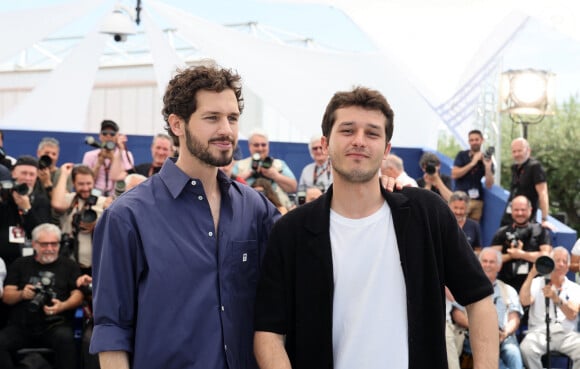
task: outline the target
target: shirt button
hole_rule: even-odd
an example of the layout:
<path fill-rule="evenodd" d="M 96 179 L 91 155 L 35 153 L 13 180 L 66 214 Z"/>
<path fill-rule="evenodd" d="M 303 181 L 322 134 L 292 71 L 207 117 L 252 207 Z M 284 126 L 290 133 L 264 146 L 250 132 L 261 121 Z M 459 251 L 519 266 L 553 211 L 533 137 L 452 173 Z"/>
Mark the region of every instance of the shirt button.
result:
<path fill-rule="evenodd" d="M 228 348 L 227 345 L 224 345 L 224 349 L 226 352 Z"/>
<path fill-rule="evenodd" d="M 208 231 L 208 236 L 212 237 L 213 236 L 213 232 L 211 230 L 209 233 Z"/>
<path fill-rule="evenodd" d="M 221 307 L 221 311 L 225 311 L 225 307 L 222 305 Z"/>
<path fill-rule="evenodd" d="M 203 196 L 199 195 L 201 196 L 198 196 L 198 200 L 201 200 L 199 201 L 203 200 Z"/>
<path fill-rule="evenodd" d="M 191 185 L 196 186 L 197 182 L 194 180 L 192 180 L 191 183 Z"/>

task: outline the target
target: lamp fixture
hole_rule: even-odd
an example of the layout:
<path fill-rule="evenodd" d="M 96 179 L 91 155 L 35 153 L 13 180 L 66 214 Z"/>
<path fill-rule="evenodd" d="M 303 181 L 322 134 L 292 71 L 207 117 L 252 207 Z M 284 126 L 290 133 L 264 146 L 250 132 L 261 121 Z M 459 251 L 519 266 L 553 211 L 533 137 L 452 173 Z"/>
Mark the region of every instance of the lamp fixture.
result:
<path fill-rule="evenodd" d="M 523 137 L 527 139 L 528 125 L 540 123 L 546 115 L 554 115 L 555 93 L 555 74 L 547 71 L 531 69 L 525 69 L 523 70 L 509 70 L 502 73 L 500 87 L 500 112 L 509 114 L 510 118 L 514 123 L 521 124 L 523 128 Z"/>

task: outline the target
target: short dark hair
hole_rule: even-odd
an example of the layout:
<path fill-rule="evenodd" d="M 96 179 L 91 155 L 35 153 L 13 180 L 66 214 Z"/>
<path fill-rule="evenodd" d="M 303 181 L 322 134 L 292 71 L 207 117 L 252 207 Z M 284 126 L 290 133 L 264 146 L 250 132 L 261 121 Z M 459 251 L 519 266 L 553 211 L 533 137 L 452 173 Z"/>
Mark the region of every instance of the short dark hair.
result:
<path fill-rule="evenodd" d="M 336 118 L 335 113 L 337 109 L 354 106 L 369 110 L 376 110 L 382 112 L 386 119 L 385 128 L 387 143 L 391 140 L 394 128 L 394 113 L 384 96 L 378 91 L 359 86 L 350 91 L 344 91 L 335 93 L 328 104 L 325 111 L 322 121 L 322 131 L 324 136 L 328 139 Z"/>
<path fill-rule="evenodd" d="M 468 137 L 473 134 L 477 134 L 478 135 L 482 138 L 483 138 L 483 134 L 480 130 L 476 129 L 474 129 L 468 132 Z"/>
<path fill-rule="evenodd" d="M 71 174 L 71 178 L 74 183 L 75 180 L 77 175 L 81 174 L 82 175 L 91 175 L 94 181 L 95 177 L 94 179 L 94 173 L 92 169 L 86 165 L 76 165 L 74 166 Z"/>
<path fill-rule="evenodd" d="M 439 157 L 435 154 L 431 152 L 424 152 L 419 161 L 419 167 L 424 168 L 428 162 L 432 162 L 436 165 L 440 165 L 441 163 Z"/>
<path fill-rule="evenodd" d="M 218 67 L 198 66 L 180 70 L 170 81 L 163 98 L 164 105 L 162 111 L 165 122 L 167 123 L 170 115 L 174 114 L 181 118 L 187 123 L 190 117 L 197 109 L 196 93 L 201 90 L 221 92 L 227 89 L 233 90 L 237 100 L 240 113 L 241 114 L 243 110 L 243 101 L 241 86 L 241 79 L 239 75 L 231 70 Z M 178 146 L 178 140 L 168 123 L 164 128 L 173 139 L 174 143 Z"/>

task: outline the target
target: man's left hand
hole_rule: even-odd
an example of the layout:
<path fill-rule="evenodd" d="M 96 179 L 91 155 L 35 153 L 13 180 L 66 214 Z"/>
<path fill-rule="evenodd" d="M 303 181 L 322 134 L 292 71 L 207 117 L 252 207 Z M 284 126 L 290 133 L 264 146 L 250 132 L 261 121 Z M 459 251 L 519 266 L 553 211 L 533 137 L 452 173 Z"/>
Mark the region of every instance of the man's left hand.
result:
<path fill-rule="evenodd" d="M 43 308 L 43 309 L 46 315 L 49 316 L 56 315 L 62 313 L 64 310 L 63 302 L 55 298 L 53 298 L 51 302 L 52 302 L 52 306 L 47 306 L 46 304 Z"/>

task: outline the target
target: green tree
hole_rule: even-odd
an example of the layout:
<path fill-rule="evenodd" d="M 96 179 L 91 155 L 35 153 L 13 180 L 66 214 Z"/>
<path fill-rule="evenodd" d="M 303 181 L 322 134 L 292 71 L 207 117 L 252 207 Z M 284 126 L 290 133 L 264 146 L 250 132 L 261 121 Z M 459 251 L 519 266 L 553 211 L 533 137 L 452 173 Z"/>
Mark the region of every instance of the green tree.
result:
<path fill-rule="evenodd" d="M 580 188 L 580 146 L 579 142 L 580 136 L 580 102 L 578 96 L 571 96 L 568 100 L 557 108 L 554 116 L 547 117 L 539 124 L 529 126 L 528 135 L 528 140 L 532 149 L 532 156 L 540 161 L 547 173 L 550 203 L 550 210 L 552 214 L 561 212 L 566 214 L 568 225 L 580 232 L 580 215 L 578 209 L 580 202 L 579 192 Z M 511 178 L 511 141 L 515 138 L 520 136 L 521 127 L 511 122 L 508 117 L 502 117 L 502 169 L 502 186 L 509 189 Z"/>

